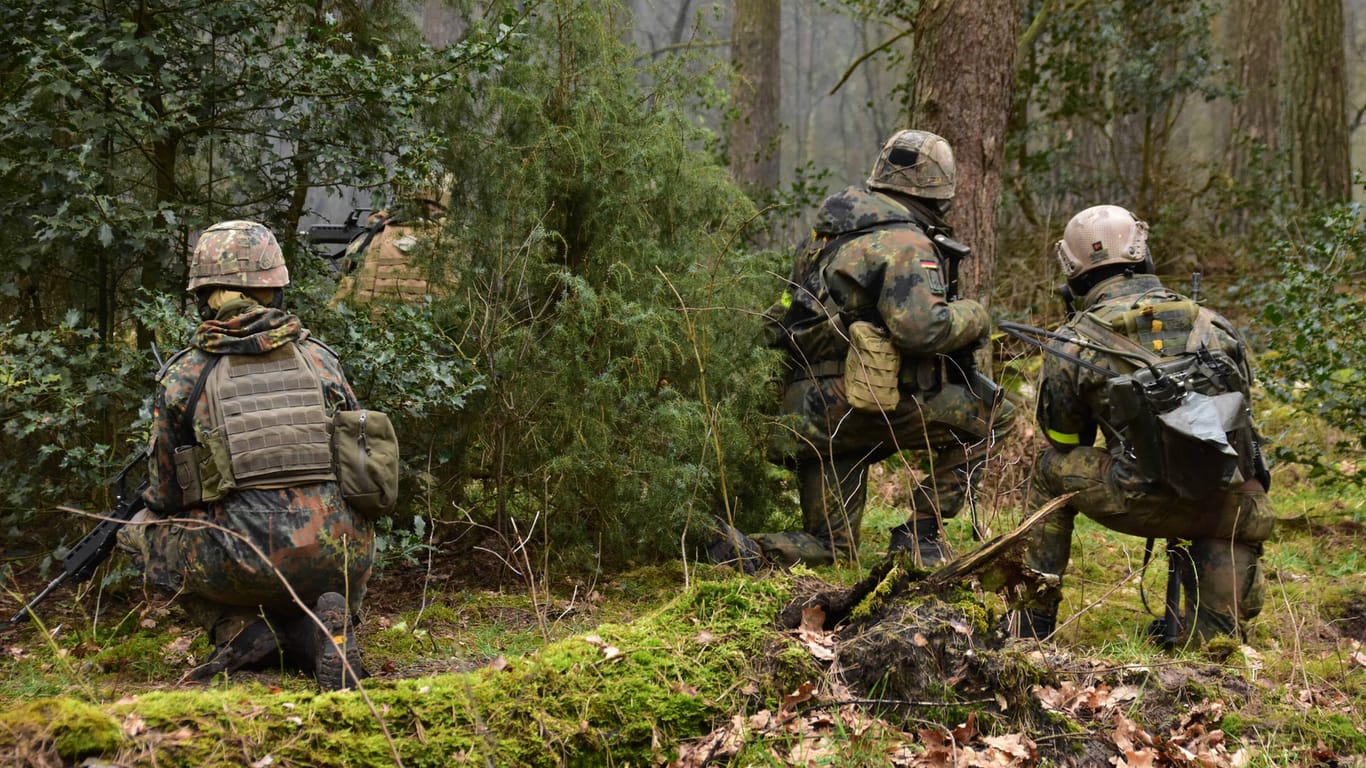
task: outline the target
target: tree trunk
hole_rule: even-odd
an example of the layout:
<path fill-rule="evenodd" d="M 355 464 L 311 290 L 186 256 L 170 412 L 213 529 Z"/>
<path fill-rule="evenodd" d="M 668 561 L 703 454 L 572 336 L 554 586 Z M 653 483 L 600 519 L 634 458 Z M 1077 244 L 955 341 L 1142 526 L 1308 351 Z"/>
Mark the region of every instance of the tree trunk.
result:
<path fill-rule="evenodd" d="M 1280 72 L 1282 25 L 1273 21 L 1281 18 L 1282 0 L 1245 0 L 1231 5 L 1227 22 L 1228 34 L 1226 49 L 1229 53 L 1240 97 L 1233 102 L 1230 115 L 1230 138 L 1229 169 L 1235 180 L 1246 183 L 1251 181 L 1249 173 L 1255 147 L 1259 145 L 1274 154 L 1278 147 L 1279 104 L 1277 95 Z"/>
<path fill-rule="evenodd" d="M 735 0 L 731 39 L 731 56 L 734 69 L 732 100 L 736 113 L 730 127 L 730 162 L 733 174 L 742 187 L 751 192 L 776 188 L 779 184 L 780 69 L 781 0 Z"/>
<path fill-rule="evenodd" d="M 1343 6 L 1341 0 L 1286 0 L 1287 18 L 1295 23 L 1280 26 L 1289 36 L 1286 41 L 1282 111 L 1282 137 L 1289 156 L 1292 185 L 1301 203 L 1320 198 L 1334 200 L 1349 200 L 1351 180 L 1348 123 L 1346 108 L 1346 73 Z"/>
<path fill-rule="evenodd" d="M 957 166 L 957 190 L 950 220 L 958 237 L 974 249 L 974 258 L 966 263 L 962 277 L 964 295 L 986 302 L 995 260 L 995 221 L 1004 159 L 1007 119 L 1011 105 L 1019 14 L 1018 0 L 927 0 L 916 21 L 909 121 L 909 127 L 932 131 L 944 137 L 952 145 Z"/>

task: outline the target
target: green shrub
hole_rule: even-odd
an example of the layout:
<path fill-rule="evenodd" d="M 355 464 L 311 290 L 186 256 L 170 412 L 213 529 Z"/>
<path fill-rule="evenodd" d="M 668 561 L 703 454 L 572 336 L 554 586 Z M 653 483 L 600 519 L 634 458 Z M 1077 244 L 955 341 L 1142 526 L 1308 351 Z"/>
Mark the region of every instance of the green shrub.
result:
<path fill-rule="evenodd" d="M 752 523 L 763 519 L 770 491 L 762 437 L 775 398 L 765 387 L 773 361 L 761 345 L 756 311 L 772 301 L 784 261 L 780 255 L 743 249 L 747 227 L 759 227 L 753 206 L 703 150 L 709 136 L 682 112 L 698 85 L 678 71 L 639 64 L 639 53 L 619 41 L 604 10 L 590 5 L 551 5 L 527 22 L 517 51 L 471 93 L 457 93 L 444 111 L 456 187 L 448 227 L 460 251 L 435 258 L 432 276 L 452 273 L 449 297 L 437 302 L 486 385 L 454 422 L 436 427 L 459 437 L 463 475 L 451 484 L 460 511 L 518 534 L 555 542 L 562 554 L 585 563 L 616 563 L 677 554 L 681 532 L 709 514 L 731 512 Z"/>
<path fill-rule="evenodd" d="M 1279 264 L 1280 278 L 1269 284 L 1262 314 L 1272 351 L 1261 357 L 1261 373 L 1268 389 L 1298 411 L 1315 416 L 1338 430 L 1326 446 L 1312 442 L 1304 430 L 1298 430 L 1275 447 L 1275 456 L 1311 467 L 1311 475 L 1363 481 L 1357 466 L 1366 443 L 1366 339 L 1360 331 L 1366 321 L 1366 298 L 1359 289 L 1366 272 L 1366 236 L 1360 204 L 1343 204 L 1312 212 L 1282 231 L 1289 233 L 1272 243 L 1267 252 Z"/>

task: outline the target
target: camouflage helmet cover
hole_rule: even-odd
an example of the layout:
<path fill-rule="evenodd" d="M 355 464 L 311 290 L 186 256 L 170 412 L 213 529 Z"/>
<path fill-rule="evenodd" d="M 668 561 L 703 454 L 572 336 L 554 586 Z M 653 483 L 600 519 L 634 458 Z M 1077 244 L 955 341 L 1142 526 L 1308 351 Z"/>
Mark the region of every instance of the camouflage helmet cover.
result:
<path fill-rule="evenodd" d="M 187 290 L 192 292 L 203 286 L 231 286 L 271 288 L 283 287 L 289 284 L 289 275 L 280 246 L 272 232 L 263 225 L 252 221 L 234 220 L 214 224 L 201 234 L 191 260 Z"/>
<path fill-rule="evenodd" d="M 1099 205 L 1085 209 L 1074 216 L 1066 226 L 1063 237 L 1056 245 L 1055 251 L 1066 278 L 1070 280 L 1099 267 L 1119 264 L 1136 266 L 1144 262 L 1148 257 L 1147 243 L 1148 226 L 1123 207 L 1112 205 Z"/>
<path fill-rule="evenodd" d="M 866 184 L 871 189 L 888 190 L 925 198 L 947 200 L 954 196 L 956 185 L 956 168 L 952 149 L 946 140 L 936 134 L 917 130 L 900 130 L 886 141 L 873 167 Z"/>

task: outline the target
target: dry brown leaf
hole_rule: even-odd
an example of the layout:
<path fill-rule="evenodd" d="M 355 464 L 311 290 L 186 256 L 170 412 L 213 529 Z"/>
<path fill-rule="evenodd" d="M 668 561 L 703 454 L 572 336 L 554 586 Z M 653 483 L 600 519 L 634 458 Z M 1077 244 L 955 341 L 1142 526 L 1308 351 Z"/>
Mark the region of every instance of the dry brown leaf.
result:
<path fill-rule="evenodd" d="M 953 729 L 952 733 L 954 741 L 959 744 L 967 744 L 974 740 L 979 734 L 977 726 L 977 716 L 975 712 L 969 713 L 967 721 L 958 725 Z"/>
<path fill-rule="evenodd" d="M 135 714 L 130 714 L 124 718 L 122 725 L 122 730 L 125 735 L 129 737 L 136 737 L 143 733 L 147 730 L 145 722 L 141 717 Z"/>
<path fill-rule="evenodd" d="M 1111 763 L 1120 768 L 1153 768 L 1156 752 L 1150 749 L 1140 749 L 1138 750 L 1126 750 L 1123 757 L 1111 757 Z"/>
<path fill-rule="evenodd" d="M 803 608 L 801 625 L 797 630 L 796 634 L 814 657 L 824 661 L 829 661 L 835 659 L 834 640 L 833 632 L 823 629 L 825 617 L 824 610 L 818 606 Z"/>
<path fill-rule="evenodd" d="M 810 606 L 802 610 L 802 617 L 799 629 L 812 632 L 824 632 L 825 612 L 821 606 Z"/>
<path fill-rule="evenodd" d="M 801 684 L 797 690 L 784 696 L 780 708 L 779 716 L 784 717 L 790 715 L 798 704 L 811 700 L 814 696 L 814 685 L 809 681 Z"/>
<path fill-rule="evenodd" d="M 1037 744 L 1022 734 L 1004 734 L 1006 735 L 984 737 L 983 742 L 990 747 L 1003 753 L 1013 759 L 1024 762 L 1019 764 L 1032 765 L 1037 759 Z"/>

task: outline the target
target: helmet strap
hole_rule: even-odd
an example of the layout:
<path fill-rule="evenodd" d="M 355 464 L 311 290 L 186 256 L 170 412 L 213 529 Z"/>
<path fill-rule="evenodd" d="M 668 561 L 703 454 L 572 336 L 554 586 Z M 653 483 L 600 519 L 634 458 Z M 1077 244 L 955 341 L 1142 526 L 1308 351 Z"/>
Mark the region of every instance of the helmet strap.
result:
<path fill-rule="evenodd" d="M 952 235 L 952 228 L 945 222 L 944 217 L 951 205 L 951 200 L 932 199 L 883 190 L 879 190 L 893 195 L 914 214 L 928 224 L 934 226 L 947 235 Z"/>

